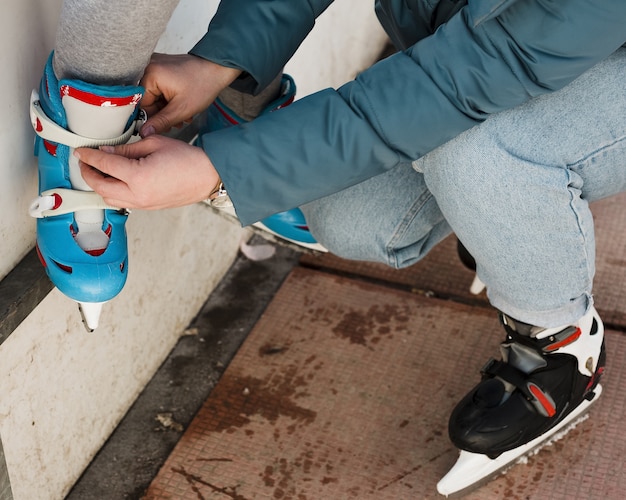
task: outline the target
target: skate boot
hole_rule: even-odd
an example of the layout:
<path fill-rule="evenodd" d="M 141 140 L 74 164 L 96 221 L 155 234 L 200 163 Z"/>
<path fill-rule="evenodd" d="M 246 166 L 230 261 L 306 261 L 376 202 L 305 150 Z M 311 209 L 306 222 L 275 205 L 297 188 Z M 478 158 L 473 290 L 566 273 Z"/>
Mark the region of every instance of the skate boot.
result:
<path fill-rule="evenodd" d="M 295 248 L 300 251 L 327 252 L 325 248 L 317 242 L 310 232 L 303 214 L 300 209 L 295 208 L 288 211 L 275 214 L 259 222 L 253 224 L 252 229 L 266 239 Z M 206 112 L 206 117 L 201 128 L 201 133 L 210 132 L 247 122 L 228 108 L 218 97 Z M 269 104 L 261 114 L 269 113 L 289 105 L 293 102 L 295 95 L 295 83 L 289 75 L 283 75 L 280 94 L 278 98 Z M 220 185 L 218 192 L 207 203 L 223 214 L 236 218 L 233 205 L 224 186 Z"/>
<path fill-rule="evenodd" d="M 457 253 L 461 261 L 465 267 L 475 272 L 477 268 L 475 259 L 461 242 L 461 241 L 457 239 Z M 479 295 L 486 287 L 484 283 L 480 279 L 476 273 L 472 283 L 470 286 L 470 292 L 474 295 Z"/>
<path fill-rule="evenodd" d="M 99 86 L 76 80 L 57 80 L 53 70 L 51 53 L 45 68 L 39 91 L 33 91 L 30 104 L 31 121 L 36 132 L 35 153 L 38 158 L 39 180 L 39 196 L 30 206 L 30 214 L 37 218 L 37 252 L 47 274 L 55 286 L 68 297 L 78 302 L 87 329 L 91 331 L 97 327 L 102 304 L 116 296 L 124 286 L 128 270 L 127 238 L 125 228 L 128 212 L 119 208 L 107 206 L 99 195 L 93 192 L 82 179 L 77 160 L 73 155 L 74 148 L 121 144 L 129 141 L 137 128 L 138 104 L 144 91 L 141 87 Z"/>
<path fill-rule="evenodd" d="M 450 440 L 461 450 L 458 462 L 438 484 L 438 491 L 445 495 L 464 493 L 493 477 L 556 436 L 558 432 L 565 433 L 601 394 L 602 387 L 598 383 L 605 365 L 604 326 L 593 308 L 574 325 L 557 328 L 544 329 L 516 321 L 501 313 L 500 317 L 506 331 L 506 339 L 501 345 L 501 361 L 490 360 L 482 370 L 482 381 L 463 398 L 453 411 L 449 423 Z"/>

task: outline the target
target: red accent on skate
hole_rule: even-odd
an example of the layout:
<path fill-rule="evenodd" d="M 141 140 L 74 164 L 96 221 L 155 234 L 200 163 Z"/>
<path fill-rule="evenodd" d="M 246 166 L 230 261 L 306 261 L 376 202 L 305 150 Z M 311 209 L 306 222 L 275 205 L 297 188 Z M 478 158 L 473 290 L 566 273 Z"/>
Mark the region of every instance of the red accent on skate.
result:
<path fill-rule="evenodd" d="M 43 256 L 37 242 L 36 247 L 36 249 L 37 255 L 40 261 L 44 268 L 48 267 L 47 266 L 47 264 Z"/>
<path fill-rule="evenodd" d="M 46 150 L 50 155 L 56 157 L 57 153 L 57 144 L 54 144 L 44 139 L 43 143 Z"/>
<path fill-rule="evenodd" d="M 281 109 L 293 103 L 295 99 L 295 96 L 293 96 L 284 103 L 278 106 L 276 109 Z"/>
<path fill-rule="evenodd" d="M 556 410 L 552 404 L 541 389 L 537 386 L 533 384 L 529 384 L 528 387 L 530 391 L 533 395 L 540 403 L 547 413 L 550 418 L 556 414 Z"/>
<path fill-rule="evenodd" d="M 87 254 L 94 256 L 99 256 L 103 254 L 106 251 L 107 247 L 103 247 L 105 248 L 98 249 L 94 249 L 86 251 Z M 112 231 L 112 226 L 110 223 L 107 228 L 104 231 L 105 235 L 110 238 Z"/>
<path fill-rule="evenodd" d="M 215 102 L 213 102 L 213 104 L 217 109 L 224 117 L 227 121 L 233 125 L 237 125 L 240 123 L 237 121 L 229 115 L 227 113 L 224 109 Z"/>
<path fill-rule="evenodd" d="M 43 127 L 39 118 L 37 118 L 36 121 L 36 126 L 35 128 L 36 132 L 41 132 L 43 131 Z"/>
<path fill-rule="evenodd" d="M 52 208 L 52 210 L 56 210 L 57 209 L 61 206 L 62 202 L 63 201 L 61 196 L 59 194 L 55 193 L 53 193 L 54 201 L 54 205 Z"/>
<path fill-rule="evenodd" d="M 603 367 L 599 367 L 590 379 L 587 386 L 584 392 L 588 392 L 592 387 L 596 385 L 597 381 L 600 379 L 604 372 L 605 368 Z"/>
<path fill-rule="evenodd" d="M 559 349 L 560 348 L 570 344 L 576 341 L 582 334 L 581 328 L 577 328 L 571 335 L 560 341 L 556 343 L 549 345 L 545 347 L 544 351 L 551 352 Z"/>
<path fill-rule="evenodd" d="M 105 252 L 106 248 L 105 246 L 105 248 L 88 250 L 84 251 L 88 254 L 92 256 L 99 256 L 103 254 Z"/>
<path fill-rule="evenodd" d="M 63 271 L 69 274 L 72 274 L 73 270 L 74 269 L 70 266 L 65 265 L 58 262 L 54 260 L 51 261 Z"/>
<path fill-rule="evenodd" d="M 110 97 L 97 95 L 90 92 L 77 89 L 68 85 L 63 85 L 60 89 L 61 99 L 65 96 L 69 96 L 88 104 L 96 106 L 109 106 L 113 107 L 118 106 L 136 105 L 141 99 L 141 94 L 134 94 L 129 96 L 119 97 Z"/>

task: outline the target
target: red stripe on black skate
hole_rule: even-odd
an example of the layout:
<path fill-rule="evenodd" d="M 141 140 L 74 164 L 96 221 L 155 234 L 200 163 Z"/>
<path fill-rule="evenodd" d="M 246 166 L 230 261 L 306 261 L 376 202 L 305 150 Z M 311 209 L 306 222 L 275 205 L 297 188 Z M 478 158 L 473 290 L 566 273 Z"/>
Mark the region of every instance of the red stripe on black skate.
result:
<path fill-rule="evenodd" d="M 140 101 L 142 96 L 139 93 L 128 96 L 120 97 L 110 97 L 98 95 L 72 87 L 68 85 L 63 85 L 60 89 L 61 98 L 68 96 L 72 97 L 82 102 L 96 106 L 104 107 L 108 106 L 115 107 L 120 106 L 135 105 Z"/>
<path fill-rule="evenodd" d="M 559 349 L 576 341 L 582 334 L 581 329 L 577 327 L 575 331 L 570 335 L 564 339 L 558 342 L 549 345 L 544 348 L 544 351 L 551 352 Z"/>
<path fill-rule="evenodd" d="M 556 410 L 552 403 L 546 396 L 542 390 L 537 386 L 533 384 L 529 384 L 528 388 L 533 395 L 539 402 L 546 412 L 549 418 L 556 414 Z"/>
<path fill-rule="evenodd" d="M 603 367 L 599 367 L 590 379 L 588 384 L 585 390 L 587 392 L 597 385 L 598 382 L 602 376 L 604 372 L 605 368 Z"/>

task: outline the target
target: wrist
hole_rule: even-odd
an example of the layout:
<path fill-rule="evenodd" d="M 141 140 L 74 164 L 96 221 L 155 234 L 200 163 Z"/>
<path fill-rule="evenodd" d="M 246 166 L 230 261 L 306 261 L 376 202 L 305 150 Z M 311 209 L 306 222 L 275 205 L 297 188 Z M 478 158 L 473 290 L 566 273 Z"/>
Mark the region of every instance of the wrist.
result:
<path fill-rule="evenodd" d="M 218 93 L 222 90 L 227 87 L 239 77 L 244 72 L 240 69 L 239 69 L 221 65 L 212 61 L 193 54 L 189 55 L 196 58 L 201 61 L 203 75 L 207 82 L 211 82 L 211 84 L 219 89 Z"/>

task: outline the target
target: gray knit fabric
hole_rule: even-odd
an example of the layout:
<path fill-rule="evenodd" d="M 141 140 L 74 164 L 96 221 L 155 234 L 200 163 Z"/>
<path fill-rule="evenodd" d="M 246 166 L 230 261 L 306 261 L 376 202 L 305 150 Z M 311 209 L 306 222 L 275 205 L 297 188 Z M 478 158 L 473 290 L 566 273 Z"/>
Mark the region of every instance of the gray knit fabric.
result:
<path fill-rule="evenodd" d="M 109 85 L 120 84 L 133 85 L 138 83 L 154 49 L 170 18 L 179 0 L 64 0 L 57 32 L 54 62 L 54 70 L 59 78 L 73 78 L 96 84 Z"/>

